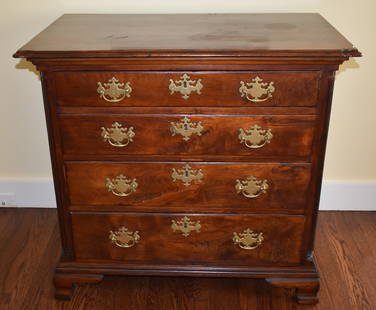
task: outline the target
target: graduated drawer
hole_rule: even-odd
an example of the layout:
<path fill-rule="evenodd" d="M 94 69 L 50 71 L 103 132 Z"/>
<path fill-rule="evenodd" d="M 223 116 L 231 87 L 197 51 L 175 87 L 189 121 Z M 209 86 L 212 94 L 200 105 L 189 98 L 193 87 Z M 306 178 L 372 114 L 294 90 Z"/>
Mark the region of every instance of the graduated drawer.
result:
<path fill-rule="evenodd" d="M 243 211 L 264 210 L 303 210 L 306 206 L 308 188 L 310 182 L 311 164 L 292 164 L 216 163 L 148 162 L 66 162 L 66 175 L 70 205 L 87 205 L 102 208 L 106 206 L 133 206 L 135 210 L 158 211 L 162 208 L 185 212 L 192 209 L 192 212 L 207 211 L 221 207 L 230 210 L 235 209 Z"/>
<path fill-rule="evenodd" d="M 306 158 L 311 155 L 316 116 L 205 116 L 141 115 L 114 115 L 66 116 L 62 115 L 60 119 L 63 150 L 65 154 L 83 154 L 100 155 L 104 154 L 119 155 L 227 155 L 249 156 L 251 158 L 272 158 L 280 160 L 292 158 Z"/>
<path fill-rule="evenodd" d="M 194 214 L 146 214 L 124 213 L 72 213 L 72 225 L 74 248 L 76 260 L 107 261 L 114 261 L 132 264 L 136 263 L 147 264 L 178 264 L 183 263 L 187 265 L 207 264 L 232 266 L 241 265 L 295 265 L 300 263 L 303 234 L 305 220 L 304 216 L 258 215 L 246 216 L 224 215 Z"/>
<path fill-rule="evenodd" d="M 261 71 L 257 72 L 129 72 L 59 73 L 55 73 L 56 97 L 59 105 L 72 106 L 177 106 L 275 106 L 315 106 L 317 101 L 319 73 L 315 71 L 302 72 L 280 71 L 268 72 Z"/>

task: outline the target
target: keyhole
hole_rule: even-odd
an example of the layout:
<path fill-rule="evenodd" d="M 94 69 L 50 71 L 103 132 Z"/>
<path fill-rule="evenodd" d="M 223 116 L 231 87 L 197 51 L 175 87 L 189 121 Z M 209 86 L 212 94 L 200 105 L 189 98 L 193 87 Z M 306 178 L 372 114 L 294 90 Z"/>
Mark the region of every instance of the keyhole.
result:
<path fill-rule="evenodd" d="M 187 177 L 189 176 L 189 172 L 187 170 L 185 173 L 186 178 Z"/>
<path fill-rule="evenodd" d="M 183 224 L 184 228 L 187 228 L 189 226 L 187 225 L 189 224 L 185 223 Z"/>
<path fill-rule="evenodd" d="M 187 81 L 183 81 L 183 87 L 186 88 L 187 88 Z"/>
<path fill-rule="evenodd" d="M 184 130 L 188 130 L 188 125 L 186 124 L 184 124 Z"/>

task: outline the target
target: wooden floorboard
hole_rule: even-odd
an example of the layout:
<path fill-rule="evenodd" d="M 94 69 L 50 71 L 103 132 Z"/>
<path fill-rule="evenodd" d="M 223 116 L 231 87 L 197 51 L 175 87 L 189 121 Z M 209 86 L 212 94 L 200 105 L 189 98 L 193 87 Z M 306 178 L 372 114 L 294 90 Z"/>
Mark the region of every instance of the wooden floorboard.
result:
<path fill-rule="evenodd" d="M 291 300 L 291 291 L 281 289 L 272 289 L 263 280 L 235 279 L 178 278 L 146 277 L 105 277 L 104 281 L 98 285 L 90 285 L 79 287 L 71 301 L 65 302 L 55 300 L 52 279 L 54 267 L 61 255 L 56 209 L 33 209 L 1 208 L 0 213 L 0 310 L 106 310 L 222 310 L 355 310 L 376 310 L 376 304 L 376 212 L 320 212 L 315 248 L 316 258 L 321 277 L 320 304 L 316 306 L 299 306 Z"/>

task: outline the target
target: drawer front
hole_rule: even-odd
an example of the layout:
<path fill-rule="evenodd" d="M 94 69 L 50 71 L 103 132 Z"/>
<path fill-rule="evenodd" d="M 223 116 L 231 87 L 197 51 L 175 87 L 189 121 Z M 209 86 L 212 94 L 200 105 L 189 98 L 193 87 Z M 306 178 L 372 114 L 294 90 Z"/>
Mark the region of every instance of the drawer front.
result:
<path fill-rule="evenodd" d="M 79 205 L 104 206 L 113 205 L 134 206 L 135 210 L 144 210 L 144 208 L 153 207 L 157 210 L 169 208 L 183 212 L 200 210 L 209 212 L 211 208 L 223 207 L 229 210 L 236 209 L 244 211 L 261 210 L 301 210 L 305 208 L 307 193 L 310 181 L 311 164 L 256 164 L 222 163 L 151 163 L 140 162 L 124 163 L 96 162 L 66 162 L 66 173 L 69 197 L 71 205 Z"/>
<path fill-rule="evenodd" d="M 160 214 L 104 213 L 73 213 L 72 218 L 74 247 L 76 259 L 81 260 L 116 261 L 125 263 L 176 264 L 193 264 L 234 265 L 295 265 L 300 263 L 302 240 L 305 218 L 301 216 L 247 216 L 191 214 Z"/>
<path fill-rule="evenodd" d="M 68 106 L 165 106 L 252 106 L 316 106 L 317 99 L 319 72 L 260 72 L 163 72 L 136 72 L 126 73 L 122 72 L 80 73 L 55 73 L 55 80 L 58 104 Z"/>
<path fill-rule="evenodd" d="M 89 154 L 100 155 L 105 154 L 122 155 L 230 155 L 248 156 L 252 158 L 273 158 L 279 160 L 293 158 L 306 158 L 311 155 L 314 127 L 316 120 L 316 116 L 267 116 L 263 117 L 253 116 L 245 117 L 231 116 L 225 117 L 189 115 L 172 116 L 91 115 L 89 116 L 61 116 L 60 123 L 63 139 L 63 149 L 66 154 Z"/>

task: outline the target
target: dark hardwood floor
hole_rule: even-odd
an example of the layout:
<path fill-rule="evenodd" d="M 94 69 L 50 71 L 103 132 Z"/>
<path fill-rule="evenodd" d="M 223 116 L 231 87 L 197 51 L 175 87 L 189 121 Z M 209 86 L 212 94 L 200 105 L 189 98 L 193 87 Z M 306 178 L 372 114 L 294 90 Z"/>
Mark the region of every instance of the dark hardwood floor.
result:
<path fill-rule="evenodd" d="M 321 278 L 320 304 L 316 306 L 299 306 L 290 299 L 291 292 L 281 289 L 271 289 L 263 280 L 233 279 L 165 278 L 143 277 L 106 277 L 102 283 L 98 285 L 79 287 L 70 303 L 54 300 L 52 280 L 53 271 L 60 254 L 59 234 L 55 209 L 33 209 L 1 208 L 0 213 L 0 310 L 46 309 L 87 310 L 153 310 L 203 310 L 242 309 L 253 310 L 298 310 L 302 309 L 313 310 L 369 310 L 376 309 L 376 212 L 320 212 L 316 243 L 316 257 Z"/>

